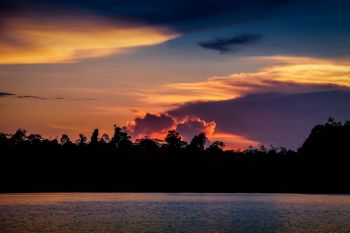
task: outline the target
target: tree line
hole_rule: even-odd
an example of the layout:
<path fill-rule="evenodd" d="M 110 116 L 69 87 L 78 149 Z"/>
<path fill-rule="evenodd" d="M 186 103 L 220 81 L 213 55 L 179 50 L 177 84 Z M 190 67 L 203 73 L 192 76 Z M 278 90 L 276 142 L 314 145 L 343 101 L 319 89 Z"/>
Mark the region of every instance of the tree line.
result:
<path fill-rule="evenodd" d="M 130 136 L 119 127 L 114 126 L 114 135 L 110 138 L 107 134 L 99 135 L 99 130 L 95 128 L 89 140 L 83 134 L 79 134 L 79 139 L 74 142 L 64 133 L 59 140 L 55 139 L 51 140 L 43 138 L 40 134 L 27 134 L 26 130 L 20 128 L 13 134 L 0 133 L 0 179 L 1 183 L 0 191 L 5 192 L 73 191 L 115 191 L 168 192 L 271 192 L 350 193 L 350 175 L 349 171 L 350 159 L 350 120 L 343 123 L 330 118 L 326 123 L 315 126 L 301 147 L 296 151 L 272 147 L 249 148 L 244 150 L 224 150 L 224 143 L 216 140 L 206 147 L 207 137 L 202 133 L 197 135 L 188 143 L 183 141 L 179 133 L 174 130 L 169 130 L 164 140 L 144 138 L 132 142 Z"/>
<path fill-rule="evenodd" d="M 104 134 L 99 138 L 99 130 L 95 129 L 92 133 L 90 140 L 83 134 L 79 134 L 79 138 L 73 142 L 66 133 L 62 135 L 59 141 L 56 139 L 51 140 L 43 138 L 40 134 L 33 134 L 27 135 L 27 130 L 20 128 L 13 134 L 0 133 L 0 145 L 13 147 L 34 146 L 36 147 L 54 145 L 64 147 L 98 147 L 108 147 L 117 151 L 124 151 L 122 152 L 130 151 L 136 148 L 146 151 L 162 150 L 167 151 L 196 150 L 203 150 L 205 149 L 205 145 L 208 140 L 205 134 L 201 133 L 193 137 L 189 144 L 188 142 L 182 140 L 179 132 L 173 130 L 169 130 L 164 140 L 158 139 L 152 139 L 146 136 L 146 137 L 140 139 L 136 139 L 134 143 L 131 141 L 131 137 L 121 128 L 114 125 L 114 133 L 111 139 L 108 134 Z M 225 146 L 224 142 L 220 141 L 213 141 L 206 149 L 208 151 L 218 151 L 222 152 Z"/>

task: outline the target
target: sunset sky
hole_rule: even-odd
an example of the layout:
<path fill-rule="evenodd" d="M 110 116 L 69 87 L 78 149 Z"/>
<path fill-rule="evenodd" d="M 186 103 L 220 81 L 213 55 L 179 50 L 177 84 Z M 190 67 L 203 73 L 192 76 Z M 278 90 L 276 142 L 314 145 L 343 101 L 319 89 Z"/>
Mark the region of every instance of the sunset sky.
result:
<path fill-rule="evenodd" d="M 134 139 L 146 136 L 162 139 L 169 129 L 177 129 L 187 141 L 200 132 L 205 132 L 210 140 L 223 140 L 229 148 L 243 148 L 262 144 L 280 146 L 294 149 L 301 145 L 314 125 L 325 122 L 329 116 L 341 121 L 350 120 L 350 2 L 345 0 L 266 0 L 234 0 L 230 1 L 218 0 L 132 0 L 109 1 L 93 0 L 87 1 L 45 0 L 0 0 L 0 132 L 12 133 L 19 128 L 25 128 L 31 133 L 39 133 L 46 137 L 59 138 L 64 133 L 75 139 L 80 132 L 89 137 L 95 127 L 102 132 L 112 134 L 114 124 L 123 127 Z"/>

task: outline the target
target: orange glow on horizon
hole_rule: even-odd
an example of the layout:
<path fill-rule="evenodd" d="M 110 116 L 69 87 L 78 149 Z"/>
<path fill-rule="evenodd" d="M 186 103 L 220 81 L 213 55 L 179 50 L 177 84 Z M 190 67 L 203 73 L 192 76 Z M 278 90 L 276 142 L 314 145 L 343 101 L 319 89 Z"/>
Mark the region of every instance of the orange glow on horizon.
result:
<path fill-rule="evenodd" d="M 254 147 L 260 145 L 261 143 L 257 141 L 252 140 L 240 135 L 228 133 L 224 133 L 216 132 L 211 139 L 213 141 L 217 140 L 218 141 L 223 141 L 225 145 L 224 150 L 245 150 L 243 149 L 250 147 L 248 146 L 252 146 Z"/>

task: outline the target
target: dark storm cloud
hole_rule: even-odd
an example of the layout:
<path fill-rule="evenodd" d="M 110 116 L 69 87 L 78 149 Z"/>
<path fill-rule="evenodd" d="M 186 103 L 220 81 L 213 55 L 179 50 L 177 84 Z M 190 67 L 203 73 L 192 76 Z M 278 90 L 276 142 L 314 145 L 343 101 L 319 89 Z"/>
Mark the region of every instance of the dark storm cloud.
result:
<path fill-rule="evenodd" d="M 206 49 L 210 49 L 219 51 L 221 53 L 219 54 L 230 53 L 235 52 L 246 46 L 259 43 L 262 39 L 262 35 L 258 34 L 243 34 L 237 36 L 226 38 L 218 38 L 211 40 L 203 42 L 199 42 L 200 46 Z"/>
<path fill-rule="evenodd" d="M 146 1 L 142 0 L 114 1 L 102 1 L 96 0 L 86 1 L 78 0 L 74 1 L 56 0 L 51 1 L 37 0 L 28 1 L 14 0 L 6 0 L 0 2 L 0 14 L 13 14 L 13 12 L 32 13 L 37 13 L 49 15 L 52 13 L 72 13 L 79 14 L 79 12 L 89 12 L 93 14 L 104 16 L 114 19 L 122 20 L 127 23 L 135 23 L 157 25 L 165 25 L 180 30 L 193 30 L 210 27 L 224 25 L 229 25 L 273 17 L 274 15 L 288 12 L 288 6 L 292 3 L 298 2 L 300 0 L 272 0 L 268 1 L 252 0 L 237 0 L 233 1 L 221 0 L 175 0 L 171 1 L 155 0 Z"/>
<path fill-rule="evenodd" d="M 248 138 L 277 146 L 285 146 L 291 148 L 296 148 L 301 145 L 314 125 L 325 122 L 330 116 L 342 121 L 349 120 L 350 116 L 350 91 L 326 91 L 324 92 L 316 92 L 296 94 L 263 94 L 249 95 L 242 98 L 222 101 L 193 103 L 182 106 L 169 112 L 169 114 L 175 117 L 179 117 L 191 115 L 199 117 L 206 121 L 216 121 L 216 131 L 242 135 Z"/>

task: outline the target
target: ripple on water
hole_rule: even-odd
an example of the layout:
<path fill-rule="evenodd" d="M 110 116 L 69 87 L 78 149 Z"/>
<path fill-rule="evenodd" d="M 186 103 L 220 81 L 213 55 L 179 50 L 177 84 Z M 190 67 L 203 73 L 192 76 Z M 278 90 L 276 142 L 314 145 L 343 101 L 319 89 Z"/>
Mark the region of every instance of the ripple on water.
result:
<path fill-rule="evenodd" d="M 0 194 L 0 232 L 288 232 L 350 232 L 350 195 L 313 195 L 291 194 L 164 194 L 158 193 L 154 194 L 108 193 L 57 193 L 53 194 Z"/>

